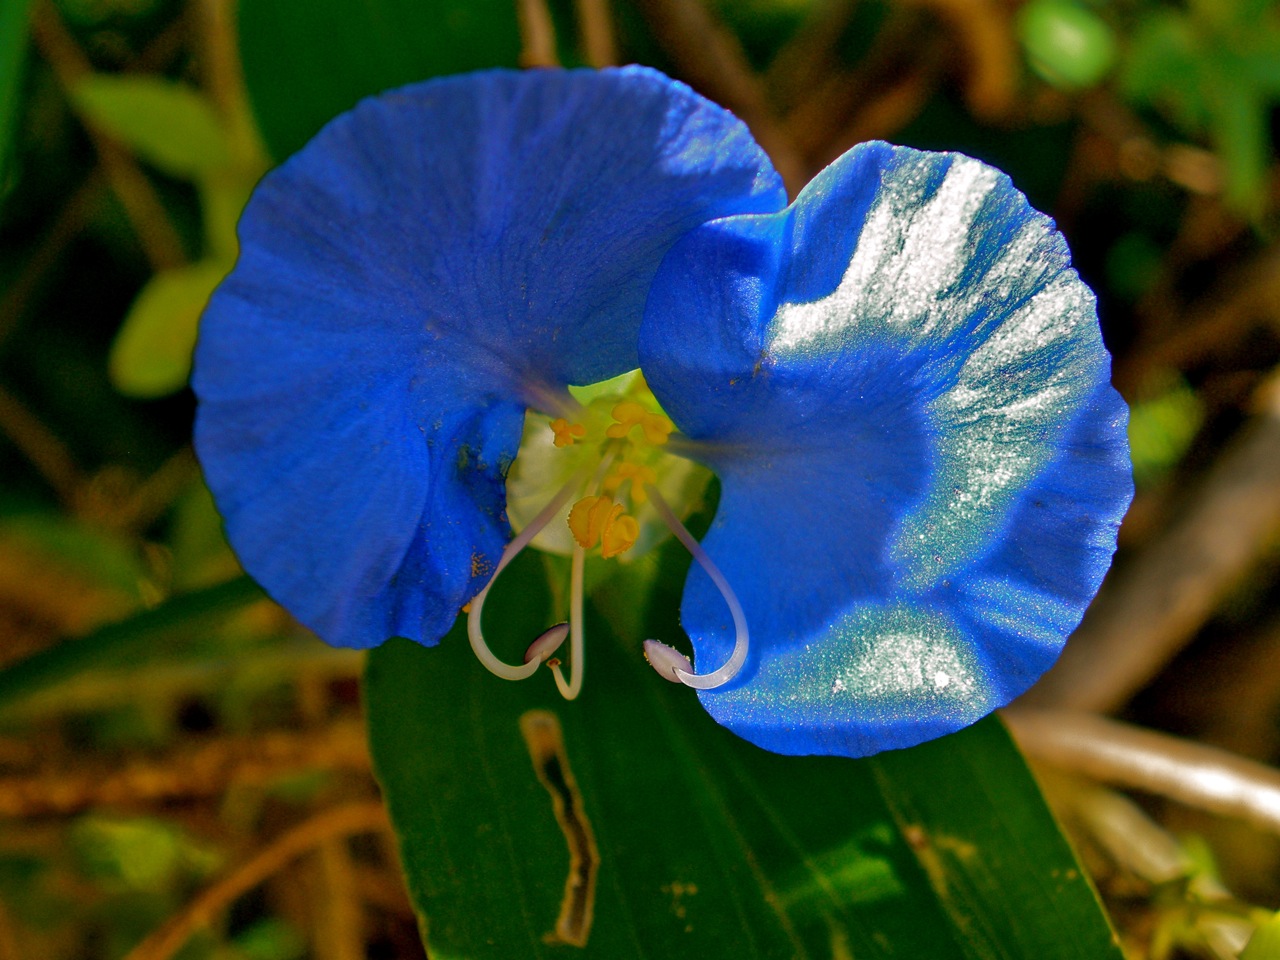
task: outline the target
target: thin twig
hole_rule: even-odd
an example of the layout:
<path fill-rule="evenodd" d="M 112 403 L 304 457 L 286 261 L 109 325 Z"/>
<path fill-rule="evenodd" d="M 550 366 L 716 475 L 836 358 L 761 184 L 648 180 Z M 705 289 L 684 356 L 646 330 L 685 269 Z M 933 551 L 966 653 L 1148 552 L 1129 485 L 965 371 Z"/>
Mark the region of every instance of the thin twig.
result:
<path fill-rule="evenodd" d="M 790 139 L 815 168 L 843 152 L 869 129 L 881 136 L 896 132 L 892 124 L 910 119 L 911 113 L 900 108 L 905 98 L 900 93 L 923 86 L 928 94 L 946 63 L 947 48 L 942 45 L 932 18 L 917 7 L 894 5 L 884 26 L 877 33 L 873 47 L 853 70 L 829 71 L 819 76 L 807 93 L 786 115 L 785 126 Z M 883 103 L 900 104 L 888 117 Z M 883 115 L 869 123 L 864 120 L 870 113 Z"/>
<path fill-rule="evenodd" d="M 811 7 L 809 15 L 796 32 L 783 46 L 769 64 L 763 76 L 763 82 L 770 93 L 772 102 L 785 113 L 820 83 L 822 78 L 833 70 L 840 38 L 851 22 L 856 8 L 856 0 L 822 0 Z"/>
<path fill-rule="evenodd" d="M 657 39 L 675 63 L 682 77 L 693 87 L 739 116 L 747 125 L 759 143 L 769 155 L 792 197 L 808 180 L 808 170 L 801 155 L 778 121 L 766 100 L 760 79 L 752 70 L 737 39 L 714 18 L 698 0 L 637 0 L 637 5 L 645 15 Z"/>
<path fill-rule="evenodd" d="M 618 55 L 609 0 L 576 0 L 576 6 L 586 60 L 591 66 L 599 68 L 618 64 Z"/>
<path fill-rule="evenodd" d="M 312 904 L 312 914 L 317 935 L 315 942 L 317 960 L 364 960 L 365 956 L 361 903 L 356 894 L 356 884 L 350 855 L 344 838 L 329 838 L 319 844 L 317 852 L 319 873 L 323 892 L 318 902 Z"/>
<path fill-rule="evenodd" d="M 1090 714 L 1071 711 L 1009 708 L 1002 715 L 1021 748 L 1033 759 L 1103 782 L 1164 796 L 1198 809 L 1241 819 L 1262 830 L 1280 835 L 1280 770 L 1214 748 Z"/>
<path fill-rule="evenodd" d="M 920 56 L 918 65 L 894 83 L 861 103 L 853 118 L 833 136 L 828 135 L 821 149 L 811 154 L 817 166 L 826 166 L 856 144 L 875 139 L 889 139 L 918 115 L 934 92 L 938 71 L 932 58 L 927 51 Z"/>
<path fill-rule="evenodd" d="M 1269 547 L 1280 528 L 1280 389 L 1259 391 L 1260 414 L 1221 455 L 1181 517 L 1109 578 L 1056 664 L 1019 702 L 1025 705 L 1102 712 L 1114 711 L 1154 676 L 1186 644 L 1214 610 L 1217 602 Z"/>
<path fill-rule="evenodd" d="M 6 390 L 0 386 L 0 432 L 7 436 L 37 470 L 66 506 L 74 504 L 84 478 L 66 445 L 19 401 Z"/>
<path fill-rule="evenodd" d="M 1161 326 L 1170 332 L 1166 338 L 1133 352 L 1125 364 L 1117 368 L 1117 383 L 1136 385 L 1143 372 L 1164 367 L 1185 368 L 1220 350 L 1236 345 L 1251 328 L 1261 322 L 1280 324 L 1280 244 L 1275 244 L 1259 254 L 1249 262 L 1233 270 L 1207 295 L 1190 308 L 1172 316 L 1166 315 Z"/>
<path fill-rule="evenodd" d="M 162 702 L 221 690 L 241 676 L 251 676 L 265 684 L 275 680 L 327 684 L 359 678 L 364 662 L 364 651 L 330 647 L 313 641 L 304 643 L 301 648 L 273 648 L 240 652 L 235 657 L 191 662 L 144 663 L 134 667 L 111 667 L 85 671 L 53 688 L 36 693 L 7 708 L 7 719 L 29 720 L 71 713 L 84 713 L 114 709 L 137 700 L 138 690 L 144 687 L 149 698 Z"/>
<path fill-rule="evenodd" d="M 518 0 L 518 17 L 522 42 L 520 64 L 527 68 L 559 66 L 555 28 L 546 0 Z"/>
<path fill-rule="evenodd" d="M 189 23 L 186 15 L 180 15 L 175 17 L 147 42 L 141 51 L 124 65 L 125 72 L 140 74 L 167 74 L 188 45 Z"/>
<path fill-rule="evenodd" d="M 185 491 L 199 475 L 199 468 L 191 447 L 185 446 L 172 455 L 144 480 L 138 484 L 107 520 L 116 527 L 143 530 L 161 516 L 179 495 Z"/>
<path fill-rule="evenodd" d="M 1047 763 L 1038 764 L 1037 779 L 1058 816 L 1072 824 L 1094 842 L 1114 867 L 1119 868 L 1149 884 L 1168 884 L 1189 876 L 1193 871 L 1190 858 L 1171 834 L 1147 815 L 1138 804 L 1123 794 L 1089 779 L 1064 773 Z"/>
<path fill-rule="evenodd" d="M 1018 44 L 1013 35 L 1011 19 L 1006 5 L 988 0 L 909 0 L 914 4 L 930 10 L 949 26 L 963 53 L 967 73 L 964 85 L 964 95 L 969 107 L 975 115 L 988 121 L 1006 115 L 1014 104 L 1019 76 Z"/>
<path fill-rule="evenodd" d="M 130 807 L 221 795 L 231 782 L 239 786 L 267 783 L 287 773 L 303 770 L 332 770 L 367 771 L 370 765 L 363 725 L 346 719 L 322 729 L 276 731 L 216 739 L 193 748 L 185 747 L 161 757 L 120 762 L 90 762 L 83 759 L 39 773 L 0 777 L 0 817 L 25 817 L 72 814 L 88 809 L 107 807 Z"/>
<path fill-rule="evenodd" d="M 104 132 L 85 118 L 85 128 L 94 146 L 107 179 L 116 194 L 153 269 L 160 270 L 180 266 L 186 262 L 182 242 L 150 182 L 131 157 Z M 93 72 L 91 65 L 68 31 L 51 3 L 43 2 L 38 4 L 32 20 L 32 35 L 37 47 L 51 67 L 60 85 L 71 101 L 76 83 Z"/>
<path fill-rule="evenodd" d="M 269 878 L 295 859 L 330 840 L 387 829 L 387 817 L 382 802 L 353 802 L 320 813 L 285 833 L 245 862 L 233 868 L 198 895 L 187 907 L 131 951 L 124 960 L 168 960 L 182 948 L 194 933 L 206 926 L 220 913 L 240 897 Z"/>
<path fill-rule="evenodd" d="M 241 99 L 240 73 L 235 50 L 235 36 L 229 0 L 199 0 L 196 11 L 198 15 L 203 41 L 200 47 L 203 85 L 216 105 L 220 115 L 225 118 L 231 116 Z"/>
<path fill-rule="evenodd" d="M 202 27 L 206 86 L 217 107 L 227 135 L 233 159 L 241 174 L 259 175 L 266 169 L 265 151 L 248 105 L 248 98 L 238 49 L 235 19 L 236 11 L 234 0 L 200 0 L 199 9 Z"/>

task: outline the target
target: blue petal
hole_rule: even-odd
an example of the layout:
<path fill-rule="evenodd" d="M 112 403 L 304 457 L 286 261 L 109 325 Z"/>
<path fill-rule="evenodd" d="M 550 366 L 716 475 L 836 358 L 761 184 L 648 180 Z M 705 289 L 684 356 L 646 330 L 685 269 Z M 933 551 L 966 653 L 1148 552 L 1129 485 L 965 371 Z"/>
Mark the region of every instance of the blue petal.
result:
<path fill-rule="evenodd" d="M 195 357 L 196 446 L 232 543 L 247 570 L 301 620 L 335 645 L 367 647 L 396 634 L 434 644 L 490 570 L 507 536 L 503 477 L 519 443 L 523 410 L 566 384 L 597 381 L 633 368 L 644 297 L 663 253 L 687 229 L 717 216 L 779 209 L 786 201 L 779 179 L 740 122 L 679 84 L 643 67 L 608 71 L 493 72 L 424 83 L 368 99 L 330 124 L 301 152 L 263 179 L 240 220 L 241 259 L 209 303 Z"/>
<path fill-rule="evenodd" d="M 1109 359 L 1100 338 L 1092 294 L 1069 266 L 1068 250 L 1049 219 L 1033 210 L 1003 174 L 970 158 L 873 144 L 858 146 L 818 176 L 784 213 L 725 219 L 696 229 L 673 248 L 656 277 L 641 337 L 641 364 L 657 398 L 723 484 L 719 511 L 704 544 L 742 600 L 753 641 L 747 664 L 733 683 L 699 695 L 712 716 L 744 737 L 777 753 L 863 755 L 916 743 L 966 726 L 1023 691 L 1052 662 L 1101 582 L 1115 547 L 1115 531 L 1132 495 L 1123 403 L 1109 385 Z M 718 667 L 729 655 L 733 637 L 727 607 L 703 572 L 693 569 L 681 610 L 702 673 Z"/>

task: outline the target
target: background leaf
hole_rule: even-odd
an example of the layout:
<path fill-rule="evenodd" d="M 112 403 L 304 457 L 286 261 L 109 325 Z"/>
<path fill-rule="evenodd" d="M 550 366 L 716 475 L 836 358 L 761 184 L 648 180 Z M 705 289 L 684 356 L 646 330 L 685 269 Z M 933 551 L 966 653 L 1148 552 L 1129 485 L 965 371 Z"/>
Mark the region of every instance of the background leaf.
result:
<path fill-rule="evenodd" d="M 433 957 L 501 958 L 564 955 L 543 939 L 555 928 L 570 867 L 568 846 L 520 728 L 529 711 L 550 711 L 562 727 L 565 756 L 600 853 L 593 922 L 583 956 L 616 959 L 654 956 L 771 957 L 1089 958 L 1119 957 L 1097 904 L 1019 756 L 995 719 L 933 745 L 873 761 L 775 757 L 714 725 L 688 690 L 655 681 L 634 644 L 625 649 L 603 619 L 588 617 L 589 651 L 583 696 L 567 705 L 545 676 L 511 685 L 490 676 L 476 661 L 459 626 L 434 650 L 395 640 L 369 653 L 366 698 L 375 765 L 401 842 L 404 865 Z M 485 629 L 510 658 L 548 619 L 531 599 L 545 594 L 542 568 L 533 559 L 511 569 L 495 589 Z"/>
<path fill-rule="evenodd" d="M 1280 960 L 1280 914 L 1272 917 L 1258 928 L 1240 956 L 1240 960 Z"/>
<path fill-rule="evenodd" d="M 196 178 L 224 168 L 230 163 L 230 154 L 224 133 L 212 107 L 202 95 L 191 88 L 154 77 L 90 75 L 76 84 L 73 95 L 77 108 L 93 123 L 99 126 L 143 159 L 170 175 L 185 178 Z"/>
<path fill-rule="evenodd" d="M 329 119 L 354 105 L 362 97 L 424 78 L 484 68 L 516 65 L 521 47 L 513 0 L 369 0 L 355 4 L 349 0 L 256 0 L 242 5 L 239 14 L 241 56 L 250 96 L 267 149 L 278 160 L 295 152 Z"/>
<path fill-rule="evenodd" d="M 139 398 L 159 397 L 181 389 L 188 379 L 200 315 L 211 293 L 227 271 L 226 264 L 202 261 L 191 265 L 159 272 L 151 278 L 133 303 L 113 344 L 109 358 L 109 372 L 113 383 L 122 393 Z"/>

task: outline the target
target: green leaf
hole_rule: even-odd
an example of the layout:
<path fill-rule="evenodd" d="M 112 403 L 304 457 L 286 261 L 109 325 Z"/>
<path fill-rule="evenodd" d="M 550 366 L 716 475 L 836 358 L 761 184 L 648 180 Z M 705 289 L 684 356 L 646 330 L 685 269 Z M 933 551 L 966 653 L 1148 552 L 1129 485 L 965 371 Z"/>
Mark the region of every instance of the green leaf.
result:
<path fill-rule="evenodd" d="M 1033 0 L 1018 13 L 1018 31 L 1031 65 L 1035 71 L 1052 84 L 1067 89 L 1085 88 L 1099 83 L 1109 71 L 1115 59 L 1116 41 L 1110 26 L 1089 9 L 1071 0 Z"/>
<path fill-rule="evenodd" d="M 180 390 L 187 381 L 201 313 L 210 295 L 227 271 L 225 264 L 204 261 L 156 273 L 135 299 L 112 346 L 109 358 L 109 372 L 112 382 L 122 393 L 139 398 L 159 397 Z"/>
<path fill-rule="evenodd" d="M 1161 106 L 1190 134 L 1196 134 L 1207 120 L 1208 110 L 1199 82 L 1202 76 L 1202 53 L 1197 35 L 1186 17 L 1172 10 L 1160 10 L 1145 16 L 1130 41 L 1129 49 L 1120 78 L 1122 90 L 1127 98 L 1136 102 Z"/>
<path fill-rule="evenodd" d="M 433 649 L 395 639 L 369 653 L 365 691 L 373 758 L 397 833 L 411 893 L 433 958 L 563 957 L 574 932 L 584 935 L 583 959 L 694 956 L 703 960 L 789 957 L 1086 960 L 1120 960 L 1096 901 L 1020 758 L 995 718 L 933 745 L 872 760 L 776 757 L 717 727 L 686 688 L 661 682 L 642 661 L 637 642 L 620 643 L 602 617 L 588 615 L 585 688 L 577 701 L 565 703 L 546 675 L 511 684 L 489 675 L 473 656 L 462 624 Z M 549 618 L 540 564 L 521 556 L 494 589 L 485 626 L 490 641 L 511 662 Z M 639 621 L 634 598 L 618 619 Z M 590 927 L 580 921 L 592 893 Z M 589 855 L 593 843 L 599 860 L 593 875 Z M 662 597 L 675 599 L 668 579 Z"/>
<path fill-rule="evenodd" d="M 429 77 L 491 67 L 517 65 L 520 46 L 515 4 L 509 0 L 252 0 L 240 6 L 239 19 L 241 57 L 251 101 L 268 151 L 279 161 L 296 151 L 329 119 L 354 105 L 362 97 Z"/>
<path fill-rule="evenodd" d="M 4 517 L 0 522 L 0 571 L 10 563 L 20 563 L 24 568 L 22 575 L 49 578 L 48 568 L 52 567 L 88 584 L 101 586 L 136 604 L 141 598 L 139 587 L 145 576 L 145 570 L 134 544 L 127 538 L 60 514 L 48 513 L 30 513 Z M 16 581 L 21 579 L 17 571 L 9 571 L 9 576 Z"/>
<path fill-rule="evenodd" d="M 1240 960 L 1280 960 L 1280 914 L 1276 914 L 1258 927 L 1240 956 Z"/>
<path fill-rule="evenodd" d="M 1204 419 L 1203 405 L 1196 393 L 1179 377 L 1174 377 L 1155 394 L 1131 405 L 1128 429 L 1135 479 L 1139 487 L 1151 485 L 1179 463 L 1194 439 Z"/>
<path fill-rule="evenodd" d="M 932 889 L 963 938 L 969 955 L 982 958 L 1065 957 L 1121 958 L 1120 950 L 1065 839 L 1056 829 L 1024 761 L 994 716 L 959 734 L 920 745 L 908 751 L 892 751 L 871 759 L 881 792 L 928 874 Z"/>
<path fill-rule="evenodd" d="M 28 22 L 31 4 L 30 0 L 0 0 L 0 197 L 5 192 L 19 111 L 19 98 L 26 62 Z"/>
<path fill-rule="evenodd" d="M 1237 58 L 1223 57 L 1216 72 L 1215 96 L 1210 119 L 1210 127 L 1215 145 L 1222 159 L 1225 176 L 1224 202 L 1238 213 L 1256 217 L 1260 215 L 1264 207 L 1270 157 L 1269 113 L 1267 105 L 1252 87 L 1240 74 L 1242 69 Z"/>
<path fill-rule="evenodd" d="M 189 87 L 150 76 L 121 76 L 91 75 L 78 82 L 71 93 L 77 109 L 89 120 L 133 151 L 137 156 L 174 177 L 196 179 L 229 166 L 230 154 L 222 127 L 211 105 L 204 96 Z"/>

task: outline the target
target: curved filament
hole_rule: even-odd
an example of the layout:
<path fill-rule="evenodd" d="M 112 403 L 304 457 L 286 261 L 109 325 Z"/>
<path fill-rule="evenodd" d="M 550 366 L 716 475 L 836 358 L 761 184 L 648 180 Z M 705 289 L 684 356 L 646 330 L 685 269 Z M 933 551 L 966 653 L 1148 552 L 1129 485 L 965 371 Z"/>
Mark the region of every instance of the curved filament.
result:
<path fill-rule="evenodd" d="M 645 489 L 655 509 L 663 521 L 703 568 L 728 605 L 735 626 L 735 643 L 729 659 L 718 669 L 706 674 L 690 673 L 674 665 L 670 668 L 676 679 L 687 686 L 697 689 L 712 689 L 724 685 L 734 678 L 745 662 L 749 645 L 749 635 L 745 615 L 738 599 L 721 572 L 705 551 L 670 508 L 656 486 L 645 484 Z"/>
<path fill-rule="evenodd" d="M 506 566 L 554 519 L 580 487 L 585 471 L 581 471 L 568 481 L 526 527 L 506 546 L 491 576 L 483 588 L 472 599 L 468 615 L 467 629 L 471 646 L 477 658 L 492 673 L 507 680 L 522 680 L 532 675 L 544 661 L 537 657 L 518 666 L 507 664 L 492 653 L 484 639 L 481 626 L 484 604 L 490 590 Z"/>

